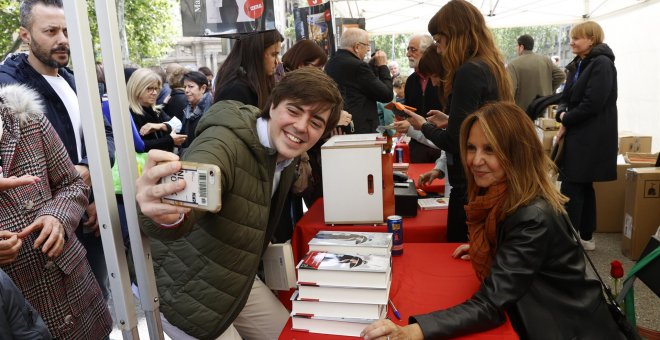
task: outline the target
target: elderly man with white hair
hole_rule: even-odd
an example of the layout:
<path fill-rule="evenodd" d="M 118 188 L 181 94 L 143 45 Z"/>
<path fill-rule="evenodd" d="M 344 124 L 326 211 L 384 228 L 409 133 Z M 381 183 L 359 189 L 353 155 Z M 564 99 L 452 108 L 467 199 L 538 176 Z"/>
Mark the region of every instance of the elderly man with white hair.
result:
<path fill-rule="evenodd" d="M 421 74 L 418 70 L 418 64 L 425 50 L 432 45 L 433 41 L 432 37 L 427 34 L 419 34 L 413 36 L 410 40 L 407 49 L 407 55 L 409 62 L 409 66 L 416 70 L 408 78 L 405 89 L 405 104 L 418 110 L 415 112 L 425 117 L 430 110 L 441 110 L 437 87 L 433 85 L 428 74 Z M 440 155 L 440 150 L 431 148 L 412 139 L 409 146 L 411 163 L 429 163 L 434 162 Z M 398 132 L 407 132 L 410 125 L 406 120 L 394 123 Z"/>
<path fill-rule="evenodd" d="M 387 102 L 391 101 L 393 96 L 392 79 L 387 64 L 387 58 L 382 51 L 377 52 L 373 58 L 377 67 L 376 73 L 363 61 L 369 50 L 369 40 L 367 31 L 357 28 L 349 28 L 342 33 L 339 49 L 326 65 L 325 71 L 337 84 L 344 100 L 344 109 L 351 114 L 354 124 L 354 131 L 345 131 L 357 133 L 374 133 L 379 123 L 376 101 Z"/>

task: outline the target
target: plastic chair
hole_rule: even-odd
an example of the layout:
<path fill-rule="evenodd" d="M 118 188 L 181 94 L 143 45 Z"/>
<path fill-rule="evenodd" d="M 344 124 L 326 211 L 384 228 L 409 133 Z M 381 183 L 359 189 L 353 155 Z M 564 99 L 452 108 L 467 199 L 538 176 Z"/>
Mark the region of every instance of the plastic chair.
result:
<path fill-rule="evenodd" d="M 617 303 L 625 307 L 626 316 L 633 327 L 636 327 L 636 320 L 633 283 L 637 278 L 644 282 L 659 298 L 660 296 L 660 269 L 660 227 L 655 236 L 652 236 L 641 255 L 640 259 L 629 272 L 623 284 L 622 290 L 617 299 Z"/>

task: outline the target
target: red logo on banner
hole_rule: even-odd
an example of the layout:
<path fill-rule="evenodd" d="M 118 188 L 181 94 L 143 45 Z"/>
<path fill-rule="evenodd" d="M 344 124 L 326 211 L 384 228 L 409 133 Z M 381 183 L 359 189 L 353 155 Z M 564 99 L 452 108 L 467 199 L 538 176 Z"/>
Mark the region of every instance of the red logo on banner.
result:
<path fill-rule="evenodd" d="M 253 19 L 257 19 L 261 17 L 263 15 L 264 9 L 264 5 L 262 0 L 247 0 L 244 5 L 244 10 L 247 16 Z"/>
<path fill-rule="evenodd" d="M 328 22 L 332 21 L 332 17 L 329 9 L 326 9 L 324 12 L 324 18 L 326 22 Z"/>
<path fill-rule="evenodd" d="M 313 6 L 321 4 L 324 1 L 322 0 L 307 0 L 309 5 L 309 6 Z"/>

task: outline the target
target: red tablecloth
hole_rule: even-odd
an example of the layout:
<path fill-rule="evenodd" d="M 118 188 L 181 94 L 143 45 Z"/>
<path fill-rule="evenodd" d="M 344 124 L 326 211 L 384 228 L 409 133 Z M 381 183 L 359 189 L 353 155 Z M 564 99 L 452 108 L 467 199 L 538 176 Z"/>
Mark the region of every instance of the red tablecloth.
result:
<path fill-rule="evenodd" d="M 387 224 L 374 226 L 372 225 L 326 225 L 324 221 L 324 213 L 323 200 L 321 197 L 313 204 L 295 226 L 291 241 L 295 264 L 308 252 L 308 243 L 320 230 L 354 231 L 364 231 L 383 232 L 387 231 Z M 418 210 L 417 217 L 405 217 L 403 220 L 403 227 L 404 243 L 419 243 L 446 242 L 447 214 L 447 210 Z"/>
<path fill-rule="evenodd" d="M 434 163 L 410 163 L 407 172 L 408 177 L 412 179 L 415 183 L 417 188 L 420 188 L 418 181 L 419 177 L 421 174 L 431 170 L 434 166 Z M 425 185 L 420 187 L 425 191 L 431 193 L 438 193 L 443 195 L 445 191 L 445 178 L 441 179 L 436 179 L 429 185 Z"/>
<path fill-rule="evenodd" d="M 406 243 L 404 247 L 404 255 L 397 257 L 393 257 L 393 279 L 390 294 L 391 299 L 398 309 L 402 317 L 401 321 L 397 320 L 390 309 L 388 313 L 389 318 L 399 325 L 407 325 L 409 316 L 421 314 L 448 308 L 463 302 L 478 290 L 479 283 L 469 262 L 452 258 L 450 254 L 459 244 L 443 243 Z M 459 339 L 519 339 L 509 321 L 503 325 L 488 331 L 458 338 Z M 356 338 L 309 333 L 291 330 L 291 320 L 289 320 L 279 339 L 286 340 L 292 339 L 301 340 L 311 339 L 318 340 L 329 340 L 352 339 Z"/>

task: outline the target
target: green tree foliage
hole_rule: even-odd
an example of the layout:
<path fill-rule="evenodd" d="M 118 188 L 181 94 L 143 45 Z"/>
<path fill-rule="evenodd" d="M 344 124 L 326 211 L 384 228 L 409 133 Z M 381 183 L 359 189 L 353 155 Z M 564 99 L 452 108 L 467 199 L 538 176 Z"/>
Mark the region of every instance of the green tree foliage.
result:
<path fill-rule="evenodd" d="M 174 41 L 175 37 L 181 35 L 176 32 L 173 24 L 172 15 L 174 6 L 179 6 L 179 1 L 161 0 L 125 0 L 125 25 L 131 61 L 141 65 L 148 65 L 165 56 Z M 0 52 L 2 56 L 14 51 L 18 46 L 14 46 L 13 34 L 18 33 L 19 23 L 18 12 L 19 0 L 0 0 Z M 88 12 L 90 19 L 90 28 L 92 33 L 95 50 L 95 56 L 100 60 L 100 43 L 96 18 L 94 0 L 87 0 Z"/>
<path fill-rule="evenodd" d="M 182 34 L 176 31 L 172 24 L 172 6 L 179 6 L 179 1 L 163 0 L 125 0 L 125 14 L 126 32 L 128 39 L 128 46 L 131 60 L 141 64 L 154 63 L 165 55 L 173 44 L 175 43 L 174 38 Z"/>
<path fill-rule="evenodd" d="M 400 74 L 409 74 L 408 60 L 406 56 L 406 50 L 410 38 L 413 34 L 396 34 L 394 35 L 377 35 L 369 37 L 374 42 L 376 49 L 383 50 L 387 55 L 389 60 L 394 60 L 399 64 Z"/>
<path fill-rule="evenodd" d="M 7 53 L 16 49 L 20 43 L 17 36 L 19 25 L 18 8 L 19 10 L 19 2 L 14 0 L 0 0 L 0 56 L 3 60 Z"/>
<path fill-rule="evenodd" d="M 535 42 L 534 47 L 534 52 L 540 54 L 549 56 L 562 54 L 562 51 L 566 51 L 568 43 L 568 30 L 571 26 L 545 26 L 523 27 L 499 28 L 492 29 L 496 44 L 503 55 L 507 63 L 516 57 L 517 38 L 524 34 L 528 34 L 532 36 Z"/>

